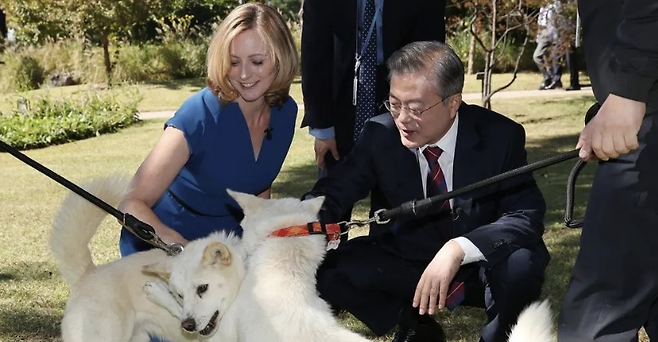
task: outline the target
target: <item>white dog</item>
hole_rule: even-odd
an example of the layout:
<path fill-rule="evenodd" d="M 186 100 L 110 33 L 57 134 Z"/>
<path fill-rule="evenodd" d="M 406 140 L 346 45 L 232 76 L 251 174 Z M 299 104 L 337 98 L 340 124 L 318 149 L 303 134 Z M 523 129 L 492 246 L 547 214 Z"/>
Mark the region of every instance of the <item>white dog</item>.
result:
<path fill-rule="evenodd" d="M 241 225 L 243 229 L 243 246 L 247 254 L 247 274 L 236 299 L 220 323 L 219 329 L 213 340 L 225 342 L 324 342 L 369 341 L 363 337 L 343 327 L 335 318 L 328 304 L 319 297 L 316 291 L 316 271 L 326 253 L 327 242 L 325 235 L 311 235 L 291 237 L 273 237 L 272 233 L 286 227 L 301 226 L 316 220 L 324 198 L 318 198 L 302 201 L 291 198 L 266 200 L 255 196 L 228 191 L 243 209 L 245 215 Z M 510 338 L 510 342 L 553 342 L 549 307 L 547 303 L 531 305 L 520 317 L 519 321 Z M 165 284 L 150 287 L 160 289 L 159 293 L 152 292 L 150 298 L 180 317 L 180 309 L 170 297 Z M 188 268 L 182 264 L 172 264 L 171 274 L 186 274 Z M 185 287 L 180 282 L 173 287 Z"/>
<path fill-rule="evenodd" d="M 186 248 L 185 256 L 167 257 L 164 251 L 156 249 L 132 255 L 101 266 L 94 266 L 88 244 L 106 214 L 84 199 L 75 194 L 69 194 L 65 199 L 55 219 L 50 244 L 51 250 L 61 274 L 70 287 L 70 294 L 62 323 L 63 342 L 91 342 L 95 341 L 112 342 L 149 342 L 149 334 L 160 336 L 172 342 L 180 342 L 210 337 L 217 331 L 218 323 L 236 296 L 245 272 L 239 238 L 222 234 L 215 234 L 207 238 L 190 242 Z M 143 269 L 150 264 L 180 264 L 193 271 L 198 277 L 189 279 L 192 286 L 178 292 L 183 299 L 179 305 L 185 307 L 186 323 L 182 327 L 189 332 L 181 330 L 181 322 L 163 308 L 151 302 L 143 290 L 145 281 L 159 279 L 153 274 L 144 273 Z M 116 205 L 127 191 L 128 181 L 118 178 L 97 179 L 87 186 L 87 190 L 112 205 Z"/>

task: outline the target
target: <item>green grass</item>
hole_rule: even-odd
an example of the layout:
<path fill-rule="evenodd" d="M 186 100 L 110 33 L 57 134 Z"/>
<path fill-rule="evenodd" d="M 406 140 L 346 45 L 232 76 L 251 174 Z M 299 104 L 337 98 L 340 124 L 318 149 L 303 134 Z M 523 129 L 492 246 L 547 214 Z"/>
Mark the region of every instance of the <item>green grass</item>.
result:
<path fill-rule="evenodd" d="M 0 327 L 0 341 L 14 342 L 59 341 L 59 324 L 69 289 L 59 276 L 46 246 L 52 219 L 61 201 L 68 191 L 58 184 L 7 154 L 0 156 L 0 179 L 4 180 L 0 189 L 0 245 Z M 31 157 L 75 183 L 97 176 L 115 173 L 132 174 L 160 136 L 162 120 L 149 120 L 120 132 L 82 141 L 25 152 Z M 554 100 L 543 98 L 494 100 L 494 109 L 524 124 L 528 135 L 527 146 L 530 162 L 573 149 L 583 122 L 583 114 L 593 100 L 589 95 Z M 561 223 L 564 215 L 566 179 L 573 162 L 567 162 L 535 172 L 535 176 L 546 198 L 548 208 L 545 239 L 553 258 L 548 268 L 543 296 L 551 300 L 556 310 L 566 290 L 570 274 L 577 251 L 580 231 L 565 228 Z M 305 129 L 298 129 L 291 150 L 282 170 L 273 187 L 275 197 L 291 196 L 298 197 L 313 186 L 316 174 L 311 140 Z M 479 329 L 485 318 L 480 309 L 460 308 L 451 313 L 439 313 L 437 317 L 443 325 L 451 341 L 477 341 Z M 92 250 L 97 262 L 102 263 L 118 258 L 118 224 L 108 219 L 92 242 Z M 589 165 L 578 179 L 576 218 L 582 217 L 595 166 Z M 362 324 L 345 314 L 341 319 L 344 324 L 371 337 Z M 363 218 L 366 214 L 366 201 L 356 207 L 356 217 Z M 191 83 L 181 86 L 181 93 L 192 90 L 196 85 Z M 154 90 L 166 95 L 166 87 L 154 86 Z M 365 229 L 351 231 L 351 236 L 365 234 Z M 385 336 L 375 340 L 388 341 L 392 336 Z M 642 342 L 649 341 L 644 335 Z"/>
<path fill-rule="evenodd" d="M 136 84 L 131 88 L 140 93 L 143 97 L 137 108 L 142 112 L 176 110 L 186 99 L 205 86 L 205 78 L 197 78 L 181 80 Z M 51 96 L 55 97 L 72 96 L 83 93 L 90 88 L 102 88 L 102 85 L 78 85 L 73 86 L 54 88 L 47 88 L 20 93 L 14 93 L 0 94 L 0 112 L 7 113 L 12 109 L 16 108 L 18 98 L 24 97 Z M 536 90 L 541 80 L 541 75 L 537 73 L 519 73 L 515 81 L 507 90 Z M 481 81 L 477 80 L 475 75 L 466 75 L 464 89 L 464 93 L 479 93 L 481 89 Z M 500 87 L 512 79 L 512 74 L 494 74 L 493 79 L 494 88 Z M 300 81 L 296 80 L 291 87 L 291 96 L 301 103 L 302 98 Z M 581 84 L 587 84 L 590 80 L 585 76 L 581 74 Z M 568 79 L 567 74 L 564 79 Z"/>

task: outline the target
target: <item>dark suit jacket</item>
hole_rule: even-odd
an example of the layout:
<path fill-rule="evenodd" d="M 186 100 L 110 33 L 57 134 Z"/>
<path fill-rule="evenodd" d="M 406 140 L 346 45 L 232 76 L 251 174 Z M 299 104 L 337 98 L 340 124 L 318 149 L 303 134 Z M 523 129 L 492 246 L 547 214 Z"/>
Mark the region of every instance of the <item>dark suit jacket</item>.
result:
<path fill-rule="evenodd" d="M 655 35 L 658 30 L 658 2 L 654 0 L 582 0 L 577 2 L 582 20 L 583 38 L 587 68 L 595 95 L 599 103 L 603 103 L 610 93 L 627 98 L 647 103 L 647 114 L 658 113 L 658 46 Z"/>
<path fill-rule="evenodd" d="M 361 137 L 346 160 L 335 167 L 328 177 L 319 180 L 311 192 L 311 196 L 326 196 L 326 201 L 320 217 L 325 222 L 336 222 L 344 210 L 359 200 L 366 197 L 373 186 L 379 186 L 386 200 L 388 208 L 396 207 L 410 200 L 424 198 L 418 161 L 415 153 L 401 144 L 399 133 L 390 114 L 383 114 L 368 121 Z M 546 262 L 550 259 L 542 239 L 545 202 L 531 174 L 525 174 L 461 196 L 454 199 L 454 208 L 459 208 L 460 213 L 454 221 L 453 236 L 464 236 L 474 243 L 488 260 L 480 264 L 485 267 L 491 266 L 523 246 L 541 254 Z M 478 106 L 462 104 L 459 109 L 459 121 L 453 170 L 453 189 L 458 188 L 527 164 L 525 147 L 525 133 L 522 126 L 501 115 Z M 387 232 L 379 237 L 381 246 L 409 260 L 430 261 L 446 241 L 436 231 L 453 217 L 445 215 L 427 215 L 422 218 L 399 218 L 386 227 L 374 225 L 371 229 L 383 229 Z"/>
<path fill-rule="evenodd" d="M 357 0 L 305 0 L 304 5 L 301 51 L 302 75 L 302 88 L 304 96 L 305 115 L 301 127 L 324 128 L 335 126 L 336 138 L 341 143 L 346 140 L 351 149 L 355 110 L 352 104 L 352 85 L 354 74 L 357 13 Z M 413 41 L 432 40 L 445 41 L 445 0 L 385 0 L 383 8 L 382 17 L 383 53 L 385 61 L 396 50 Z M 387 68 L 383 65 L 377 67 L 377 81 L 376 100 L 379 104 L 388 97 Z"/>

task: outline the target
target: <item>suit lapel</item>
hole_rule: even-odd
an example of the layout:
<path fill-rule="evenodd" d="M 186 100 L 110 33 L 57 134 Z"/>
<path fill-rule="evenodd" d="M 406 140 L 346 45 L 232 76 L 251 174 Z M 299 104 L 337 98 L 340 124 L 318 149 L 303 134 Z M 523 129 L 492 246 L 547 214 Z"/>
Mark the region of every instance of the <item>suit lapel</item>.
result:
<path fill-rule="evenodd" d="M 480 139 L 477 125 L 468 108 L 463 102 L 459 109 L 459 122 L 457 138 L 455 150 L 455 156 L 453 164 L 453 190 L 461 188 L 481 179 L 477 165 L 477 161 L 483 160 L 482 151 L 479 145 Z M 453 199 L 453 211 L 460 207 L 462 212 L 465 216 L 470 216 L 470 212 L 472 205 L 472 195 L 468 193 Z M 455 223 L 458 230 L 466 221 L 457 219 Z"/>
<path fill-rule="evenodd" d="M 399 177 L 397 177 L 397 187 L 399 190 L 401 203 L 414 199 L 419 200 L 424 198 L 424 194 L 420 174 L 420 169 L 415 151 L 404 147 L 400 143 L 401 147 L 398 151 L 399 156 L 391 159 L 392 160 L 401 161 L 396 166 Z"/>

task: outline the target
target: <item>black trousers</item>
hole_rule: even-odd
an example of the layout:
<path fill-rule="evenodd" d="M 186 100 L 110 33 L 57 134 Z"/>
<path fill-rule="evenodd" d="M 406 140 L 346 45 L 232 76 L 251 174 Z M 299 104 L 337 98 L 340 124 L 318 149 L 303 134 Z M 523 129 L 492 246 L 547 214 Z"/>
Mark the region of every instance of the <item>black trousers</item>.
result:
<path fill-rule="evenodd" d="M 430 260 L 422 261 L 413 261 L 407 260 L 381 245 L 376 237 L 366 236 L 349 240 L 334 251 L 330 251 L 318 271 L 317 286 L 321 296 L 336 310 L 346 310 L 364 323 L 377 335 L 384 335 L 397 325 L 414 324 L 407 321 L 417 309 L 412 309 L 411 304 L 417 283 Z M 506 259 L 487 269 L 474 265 L 465 265 L 460 272 L 466 272 L 470 275 L 466 280 L 466 298 L 463 304 L 484 307 L 489 319 L 487 325 L 481 329 L 482 339 L 487 342 L 506 341 L 510 325 L 516 322 L 517 316 L 524 307 L 539 297 L 544 279 L 544 272 L 547 262 L 539 254 L 527 249 L 518 249 Z"/>
<path fill-rule="evenodd" d="M 559 320 L 559 342 L 618 342 L 637 341 L 638 330 L 644 326 L 651 340 L 658 341 L 658 113 L 646 115 L 639 134 L 640 148 L 615 160 L 599 163 L 586 213 L 579 251 L 569 289 L 565 297 Z"/>

